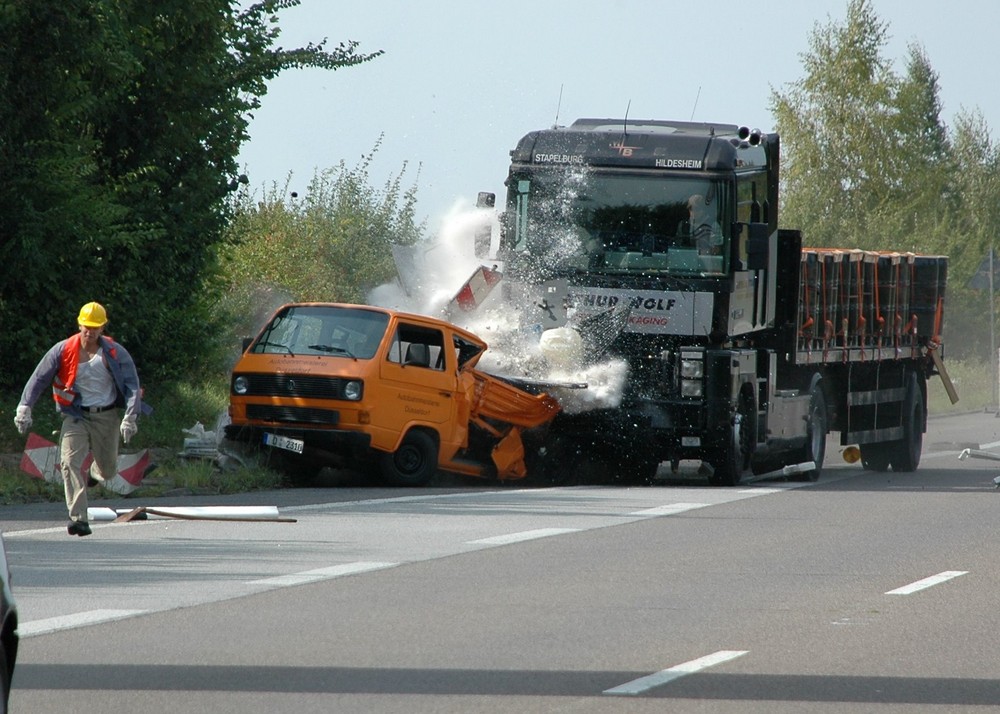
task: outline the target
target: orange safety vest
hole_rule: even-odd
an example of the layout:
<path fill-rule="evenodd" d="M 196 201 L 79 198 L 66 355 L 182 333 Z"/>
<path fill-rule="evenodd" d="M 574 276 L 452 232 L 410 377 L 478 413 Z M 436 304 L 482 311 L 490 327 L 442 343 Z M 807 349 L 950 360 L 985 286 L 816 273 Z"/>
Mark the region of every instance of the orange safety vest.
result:
<path fill-rule="evenodd" d="M 78 370 L 81 335 L 77 333 L 67 339 L 60 357 L 59 369 L 52 383 L 53 397 L 57 405 L 67 407 L 71 406 L 79 393 L 73 388 Z M 113 359 L 115 356 L 115 350 L 112 346 L 108 351 Z M 99 337 L 99 345 L 104 351 L 104 341 Z"/>

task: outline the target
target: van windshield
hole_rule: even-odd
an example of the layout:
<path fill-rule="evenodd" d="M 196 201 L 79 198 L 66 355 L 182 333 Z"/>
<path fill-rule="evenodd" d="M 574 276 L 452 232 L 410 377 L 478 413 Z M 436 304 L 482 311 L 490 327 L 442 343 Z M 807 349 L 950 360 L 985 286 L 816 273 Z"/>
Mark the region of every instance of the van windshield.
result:
<path fill-rule="evenodd" d="M 367 309 L 320 305 L 291 305 L 280 311 L 264 329 L 250 349 L 250 353 L 319 354 L 344 358 L 371 359 L 375 354 L 386 331 L 389 319 L 386 313 Z"/>

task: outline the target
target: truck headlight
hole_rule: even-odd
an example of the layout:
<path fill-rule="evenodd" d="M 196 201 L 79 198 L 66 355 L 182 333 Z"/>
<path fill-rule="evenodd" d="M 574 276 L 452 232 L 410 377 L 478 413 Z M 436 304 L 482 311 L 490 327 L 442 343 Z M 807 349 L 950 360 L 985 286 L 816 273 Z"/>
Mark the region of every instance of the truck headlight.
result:
<path fill-rule="evenodd" d="M 248 379 L 244 376 L 236 376 L 233 382 L 233 392 L 240 395 L 244 395 L 248 392 L 249 384 Z"/>
<path fill-rule="evenodd" d="M 704 362 L 700 359 L 681 359 L 681 375 L 682 379 L 700 379 L 703 377 L 704 367 Z"/>
<path fill-rule="evenodd" d="M 681 397 L 697 397 L 699 398 L 703 396 L 703 388 L 701 380 L 693 380 L 681 379 Z"/>
<path fill-rule="evenodd" d="M 352 380 L 345 383 L 343 387 L 343 395 L 345 399 L 352 401 L 360 401 L 363 393 L 363 386 L 362 381 Z"/>

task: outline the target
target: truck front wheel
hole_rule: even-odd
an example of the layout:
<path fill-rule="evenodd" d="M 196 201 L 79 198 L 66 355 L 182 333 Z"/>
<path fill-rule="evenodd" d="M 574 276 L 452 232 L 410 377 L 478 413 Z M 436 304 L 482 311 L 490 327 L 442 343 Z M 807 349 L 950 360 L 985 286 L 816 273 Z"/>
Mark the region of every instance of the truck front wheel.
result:
<path fill-rule="evenodd" d="M 753 450 L 755 436 L 754 409 L 751 399 L 744 394 L 740 399 L 737 412 L 733 417 L 727 433 L 723 435 L 723 442 L 716 447 L 717 460 L 710 462 L 713 470 L 709 478 L 711 484 L 719 486 L 737 486 L 749 469 Z"/>
<path fill-rule="evenodd" d="M 424 431 L 414 430 L 407 434 L 395 452 L 381 454 L 378 461 L 380 472 L 385 480 L 394 485 L 410 487 L 427 485 L 438 468 L 438 447 L 434 438 Z"/>

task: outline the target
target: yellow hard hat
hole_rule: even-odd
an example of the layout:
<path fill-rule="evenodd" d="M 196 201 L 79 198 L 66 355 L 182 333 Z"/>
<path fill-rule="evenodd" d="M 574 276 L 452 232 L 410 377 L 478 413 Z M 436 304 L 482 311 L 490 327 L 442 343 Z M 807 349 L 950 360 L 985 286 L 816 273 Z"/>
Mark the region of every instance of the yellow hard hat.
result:
<path fill-rule="evenodd" d="M 94 328 L 101 327 L 107 322 L 107 317 L 105 309 L 102 305 L 96 302 L 91 302 L 84 305 L 81 309 L 78 316 L 78 324 L 82 326 L 90 327 Z"/>

